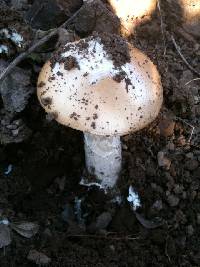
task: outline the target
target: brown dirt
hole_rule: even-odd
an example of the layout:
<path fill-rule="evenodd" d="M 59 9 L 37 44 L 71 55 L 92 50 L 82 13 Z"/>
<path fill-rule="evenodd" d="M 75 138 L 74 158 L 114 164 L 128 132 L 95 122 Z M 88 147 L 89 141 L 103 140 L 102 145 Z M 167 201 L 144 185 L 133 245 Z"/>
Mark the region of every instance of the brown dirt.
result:
<path fill-rule="evenodd" d="M 36 266 L 26 258 L 31 249 L 36 249 L 51 258 L 51 267 L 61 266 L 103 266 L 123 267 L 130 266 L 145 267 L 149 266 L 170 267 L 200 267 L 200 261 L 200 147 L 200 81 L 187 82 L 196 77 L 183 62 L 173 45 L 171 38 L 172 33 L 181 48 L 182 53 L 191 65 L 200 73 L 200 66 L 199 61 L 200 49 L 199 41 L 175 24 L 181 13 L 172 12 L 163 0 L 161 6 L 162 10 L 164 40 L 162 34 L 159 12 L 155 12 L 152 21 L 145 25 L 138 27 L 136 36 L 130 38 L 130 42 L 147 54 L 158 67 L 161 75 L 164 91 L 164 103 L 159 119 L 146 129 L 130 136 L 123 137 L 123 167 L 119 185 L 125 203 L 120 206 L 110 203 L 108 197 L 95 188 L 89 191 L 78 184 L 84 170 L 84 152 L 83 141 L 81 133 L 59 125 L 54 121 L 48 121 L 35 96 L 31 98 L 27 107 L 20 115 L 32 131 L 32 135 L 27 141 L 20 144 L 10 144 L 6 146 L 0 145 L 0 213 L 11 221 L 29 220 L 38 222 L 40 226 L 40 231 L 34 238 L 26 239 L 13 233 L 13 242 L 4 250 L 0 250 L 0 267 L 17 266 Z M 130 183 L 141 197 L 142 207 L 137 211 L 150 221 L 157 217 L 164 219 L 164 225 L 154 229 L 147 229 L 138 220 L 126 200 Z M 95 229 L 94 225 L 98 216 L 106 211 L 111 214 L 112 220 L 105 229 Z M 79 218 L 73 211 L 76 197 L 82 199 L 82 206 L 83 218 Z M 41 66 L 34 62 L 25 63 L 34 70 Z M 161 166 L 157 158 L 159 152 L 163 152 L 164 158 Z M 5 170 L 9 164 L 13 165 L 12 173 L 6 175 Z M 32 77 L 34 86 L 36 86 L 37 71 Z M 67 210 L 67 220 L 61 216 L 63 210 Z M 191 136 L 192 124 L 194 131 Z M 80 220 L 84 218 L 84 223 Z"/>

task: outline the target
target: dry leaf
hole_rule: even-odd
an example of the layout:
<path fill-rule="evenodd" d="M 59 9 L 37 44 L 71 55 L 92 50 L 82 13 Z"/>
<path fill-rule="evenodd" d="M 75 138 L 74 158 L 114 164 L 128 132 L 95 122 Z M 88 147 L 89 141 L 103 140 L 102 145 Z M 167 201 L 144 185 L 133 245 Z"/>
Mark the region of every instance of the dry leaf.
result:
<path fill-rule="evenodd" d="M 150 229 L 154 229 L 159 227 L 163 225 L 164 223 L 164 222 L 161 218 L 157 217 L 152 220 L 148 220 L 146 219 L 140 214 L 135 211 L 134 214 L 135 212 L 136 217 L 138 220 L 145 228 Z"/>
<path fill-rule="evenodd" d="M 29 222 L 22 222 L 18 223 L 11 223 L 10 225 L 12 230 L 14 230 L 19 234 L 24 237 L 29 238 L 30 238 L 36 234 L 37 234 L 37 233 L 39 229 L 39 225 L 35 223 Z"/>
<path fill-rule="evenodd" d="M 0 224 L 0 248 L 2 248 L 9 245 L 10 244 L 12 240 L 11 239 L 10 229 L 9 229 L 8 225 L 2 224 Z"/>

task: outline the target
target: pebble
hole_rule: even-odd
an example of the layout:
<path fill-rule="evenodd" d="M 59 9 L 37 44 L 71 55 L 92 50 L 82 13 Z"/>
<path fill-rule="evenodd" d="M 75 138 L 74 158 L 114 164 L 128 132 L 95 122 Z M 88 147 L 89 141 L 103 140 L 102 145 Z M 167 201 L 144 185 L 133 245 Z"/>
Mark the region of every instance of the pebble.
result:
<path fill-rule="evenodd" d="M 171 194 L 167 196 L 167 200 L 170 206 L 173 207 L 177 206 L 178 205 L 180 200 L 179 199 L 178 197 L 172 194 Z"/>
<path fill-rule="evenodd" d="M 168 118 L 163 118 L 160 122 L 158 126 L 160 131 L 160 135 L 166 137 L 172 136 L 174 134 L 175 122 L 172 120 Z"/>
<path fill-rule="evenodd" d="M 163 204 L 162 200 L 157 200 L 153 203 L 152 207 L 157 210 L 159 211 L 163 209 Z"/>
<path fill-rule="evenodd" d="M 157 155 L 158 163 L 159 167 L 162 167 L 166 169 L 167 170 L 169 170 L 171 165 L 171 160 L 168 158 L 167 157 L 165 152 L 161 151 L 159 151 Z"/>

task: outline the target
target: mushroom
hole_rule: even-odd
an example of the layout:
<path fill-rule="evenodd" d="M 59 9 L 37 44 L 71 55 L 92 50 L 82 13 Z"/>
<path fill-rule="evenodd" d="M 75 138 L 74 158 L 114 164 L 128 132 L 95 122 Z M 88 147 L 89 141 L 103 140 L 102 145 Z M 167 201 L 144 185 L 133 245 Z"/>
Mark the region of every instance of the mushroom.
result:
<path fill-rule="evenodd" d="M 140 51 L 129 44 L 119 36 L 107 34 L 101 34 L 67 44 L 63 47 L 45 64 L 40 73 L 38 81 L 37 92 L 39 100 L 44 109 L 49 113 L 60 123 L 67 126 L 84 132 L 86 166 L 89 173 L 97 179 L 97 183 L 104 189 L 113 188 L 116 184 L 121 168 L 121 161 L 122 161 L 120 136 L 128 134 L 139 130 L 145 127 L 157 117 L 161 106 L 163 97 L 162 92 L 162 88 L 159 75 L 156 67 L 147 56 Z"/>
<path fill-rule="evenodd" d="M 109 3 L 113 9 L 115 13 L 119 18 L 121 21 L 121 26 L 122 24 L 121 30 L 124 35 L 130 35 L 138 25 L 146 21 L 148 21 L 151 15 L 156 8 L 156 6 L 157 0 L 147 0 L 137 1 L 131 0 L 133 1 L 127 0 L 108 0 Z"/>

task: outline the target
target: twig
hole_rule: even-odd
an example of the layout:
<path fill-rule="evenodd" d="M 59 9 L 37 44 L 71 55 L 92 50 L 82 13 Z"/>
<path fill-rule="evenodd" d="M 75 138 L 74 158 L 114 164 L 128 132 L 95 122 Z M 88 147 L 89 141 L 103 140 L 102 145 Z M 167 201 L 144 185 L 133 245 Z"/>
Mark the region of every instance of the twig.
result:
<path fill-rule="evenodd" d="M 63 28 L 67 27 L 70 23 L 77 15 L 80 12 L 81 8 L 80 8 L 66 21 L 60 26 L 59 27 L 54 29 L 48 34 L 42 38 L 30 47 L 29 46 L 28 50 L 22 53 L 13 60 L 9 65 L 0 75 L 0 82 L 4 80 L 7 75 L 11 72 L 16 65 L 17 65 L 23 60 L 30 54 L 34 51 L 39 47 L 45 43 L 52 37 L 56 35 L 61 28 Z"/>
<path fill-rule="evenodd" d="M 72 237 L 73 239 L 73 237 L 84 238 L 89 238 L 100 239 L 115 240 L 136 240 L 141 238 L 137 237 L 125 236 L 121 236 L 119 237 L 120 236 L 114 237 L 109 236 L 97 235 L 92 235 L 90 234 L 86 235 L 82 234 L 84 235 L 78 234 L 80 235 L 75 235 L 71 234 L 73 235 L 67 235 L 68 238 Z"/>
<path fill-rule="evenodd" d="M 194 81 L 200 80 L 200 78 L 197 78 L 193 79 L 189 81 L 186 83 L 184 84 L 187 85 Z"/>
<path fill-rule="evenodd" d="M 168 248 L 167 250 L 168 244 L 168 238 L 169 238 L 167 235 L 165 242 L 165 254 L 167 257 L 170 263 L 171 263 L 171 259 L 168 253 Z"/>
<path fill-rule="evenodd" d="M 166 53 L 166 40 L 164 32 L 164 26 L 162 13 L 160 4 L 160 0 L 157 0 L 157 5 L 159 12 L 160 16 L 160 20 L 161 28 L 163 42 L 164 50 L 163 56 L 164 55 L 165 57 Z"/>
<path fill-rule="evenodd" d="M 200 77 L 200 73 L 195 70 L 188 62 L 183 55 L 181 51 L 179 46 L 177 44 L 172 34 L 171 37 L 171 38 L 174 45 L 179 55 L 183 61 L 191 71 L 192 71 L 197 75 Z"/>
<path fill-rule="evenodd" d="M 176 119 L 181 121 L 190 127 L 191 127 L 191 130 L 189 138 L 187 142 L 188 142 L 189 145 L 192 139 L 193 133 L 194 135 L 195 126 L 192 125 L 181 118 L 180 117 L 176 117 Z"/>

